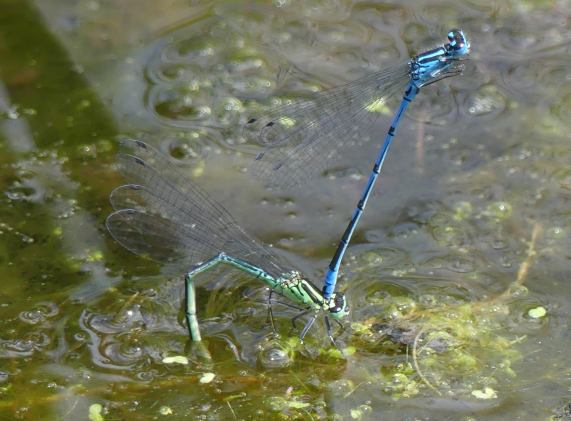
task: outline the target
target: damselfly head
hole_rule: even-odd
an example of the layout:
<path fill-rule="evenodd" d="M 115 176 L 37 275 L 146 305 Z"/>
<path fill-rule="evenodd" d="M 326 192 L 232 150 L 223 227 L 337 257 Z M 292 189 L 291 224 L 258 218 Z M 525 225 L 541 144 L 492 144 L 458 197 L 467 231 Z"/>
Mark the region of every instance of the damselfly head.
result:
<path fill-rule="evenodd" d="M 336 292 L 338 293 L 333 294 L 329 302 L 329 307 L 328 311 L 330 316 L 335 319 L 340 319 L 346 317 L 349 313 L 349 308 L 344 293 L 340 292 Z"/>
<path fill-rule="evenodd" d="M 449 43 L 445 47 L 447 51 L 450 55 L 457 56 L 463 56 L 469 54 L 470 50 L 470 43 L 461 29 L 453 29 L 449 31 L 448 36 Z"/>

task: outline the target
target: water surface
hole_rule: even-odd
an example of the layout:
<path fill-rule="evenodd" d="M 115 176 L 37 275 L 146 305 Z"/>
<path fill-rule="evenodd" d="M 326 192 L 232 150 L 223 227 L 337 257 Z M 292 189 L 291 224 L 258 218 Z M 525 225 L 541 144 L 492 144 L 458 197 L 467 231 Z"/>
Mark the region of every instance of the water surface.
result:
<path fill-rule="evenodd" d="M 87 419 L 99 403 L 104 419 L 233 419 L 542 420 L 571 418 L 569 274 L 571 178 L 569 144 L 571 73 L 568 1 L 410 1 L 386 2 L 310 1 L 239 2 L 0 0 L 0 263 L 0 419 Z M 347 257 L 340 281 L 352 307 L 349 326 L 338 338 L 346 357 L 330 350 L 322 325 L 312 330 L 305 346 L 298 345 L 289 320 L 295 312 L 276 307 L 278 338 L 267 325 L 264 287 L 240 273 L 219 269 L 201 277 L 199 316 L 212 361 L 204 362 L 190 349 L 181 312 L 182 274 L 166 274 L 159 265 L 131 255 L 111 240 L 104 228 L 109 192 L 122 181 L 114 166 L 117 135 L 147 136 L 146 140 L 179 161 L 183 170 L 217 199 L 250 231 L 318 283 L 364 184 L 391 114 L 382 115 L 366 136 L 306 187 L 286 192 L 270 191 L 246 173 L 253 156 L 240 131 L 249 113 L 270 103 L 273 97 L 292 98 L 352 80 L 438 44 L 451 27 L 462 27 L 472 40 L 473 53 L 464 75 L 424 88 L 407 113 Z M 279 69 L 293 64 L 308 77 L 278 80 Z M 167 356 L 187 356 L 188 365 L 163 363 Z"/>

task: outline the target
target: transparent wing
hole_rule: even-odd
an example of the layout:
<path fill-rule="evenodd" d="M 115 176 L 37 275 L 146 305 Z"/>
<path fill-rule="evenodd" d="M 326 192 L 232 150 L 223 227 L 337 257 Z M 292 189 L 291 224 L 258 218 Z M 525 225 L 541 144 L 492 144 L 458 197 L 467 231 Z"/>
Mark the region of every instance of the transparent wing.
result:
<path fill-rule="evenodd" d="M 172 263 L 189 268 L 222 252 L 245 260 L 264 269 L 274 276 L 284 272 L 284 267 L 267 247 L 263 246 L 247 234 L 221 205 L 209 197 L 207 193 L 179 171 L 173 161 L 152 147 L 141 141 L 123 140 L 122 145 L 126 152 L 119 155 L 119 167 L 124 176 L 134 183 L 118 187 L 111 193 L 110 200 L 115 211 L 107 219 L 106 224 L 110 233 L 119 243 L 132 252 L 163 263 Z"/>
<path fill-rule="evenodd" d="M 404 92 L 404 88 L 410 79 L 408 62 L 370 75 L 344 85 L 318 93 L 307 99 L 294 100 L 274 108 L 263 116 L 250 118 L 245 127 L 246 136 L 263 148 L 252 165 L 252 172 L 270 185 L 287 188 L 300 184 L 326 167 L 339 157 L 341 150 L 360 140 L 363 128 L 374 122 L 379 115 L 379 110 L 389 97 L 399 91 Z"/>
<path fill-rule="evenodd" d="M 182 247 L 186 242 L 184 238 L 181 238 L 180 233 L 175 224 L 170 221 L 148 213 L 131 209 L 124 209 L 113 212 L 107 219 L 106 224 L 108 229 L 114 238 L 122 245 L 133 253 L 165 263 L 179 262 L 187 257 L 184 246 Z M 201 244 L 202 252 L 197 254 L 203 254 L 204 248 Z"/>

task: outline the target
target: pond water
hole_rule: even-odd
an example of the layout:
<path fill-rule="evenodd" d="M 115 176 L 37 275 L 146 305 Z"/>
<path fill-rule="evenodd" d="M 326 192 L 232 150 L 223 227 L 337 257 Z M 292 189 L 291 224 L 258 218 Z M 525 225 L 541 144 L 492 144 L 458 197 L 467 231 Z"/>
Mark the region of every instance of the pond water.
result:
<path fill-rule="evenodd" d="M 571 111 L 571 4 L 568 0 L 491 2 L 478 0 L 365 2 L 341 0 L 251 2 L 55 0 L 0 0 L 0 332 L 0 419 L 206 419 L 560 420 L 571 419 L 571 293 L 569 263 L 571 256 Z M 424 88 L 408 110 L 342 268 L 339 288 L 347 294 L 352 313 L 338 337 L 339 351 L 330 346 L 321 319 L 300 345 L 290 320 L 297 311 L 275 305 L 276 336 L 268 324 L 265 286 L 243 273 L 221 267 L 200 276 L 198 312 L 209 360 L 189 344 L 182 308 L 184 267 L 175 272 L 131 254 L 112 240 L 105 228 L 109 192 L 123 181 L 115 166 L 118 136 L 141 137 L 177 161 L 190 178 L 223 204 L 245 228 L 318 285 L 362 190 L 396 103 L 392 102 L 360 140 L 306 185 L 285 191 L 269 189 L 247 173 L 254 154 L 241 133 L 248 116 L 277 98 L 294 98 L 353 80 L 442 43 L 449 28 L 462 27 L 474 48 L 463 75 Z M 297 69 L 282 78 L 283 69 Z"/>

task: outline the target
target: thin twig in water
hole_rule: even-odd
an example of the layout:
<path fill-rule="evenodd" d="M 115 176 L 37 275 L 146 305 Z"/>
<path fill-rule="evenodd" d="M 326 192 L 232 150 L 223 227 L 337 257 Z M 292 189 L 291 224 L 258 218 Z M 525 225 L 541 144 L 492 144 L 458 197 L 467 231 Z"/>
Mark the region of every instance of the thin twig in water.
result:
<path fill-rule="evenodd" d="M 537 239 L 542 229 L 541 225 L 536 221 L 533 226 L 532 234 L 530 240 L 526 259 L 520 266 L 517 276 L 516 281 L 516 285 L 520 286 L 524 283 L 528 273 L 531 264 L 531 260 L 536 256 L 536 252 L 535 247 L 536 247 Z"/>
<path fill-rule="evenodd" d="M 419 331 L 414 340 L 412 351 L 412 355 L 414 367 L 422 381 L 432 390 L 441 397 L 441 392 L 436 389 L 428 380 L 424 375 L 420 369 L 418 362 L 417 353 L 418 345 L 418 341 L 423 332 L 424 332 L 425 328 L 423 326 Z"/>
<path fill-rule="evenodd" d="M 227 404 L 233 416 L 234 420 L 237 420 L 237 417 L 234 410 L 233 409 L 229 401 L 226 401 Z"/>
<path fill-rule="evenodd" d="M 113 319 L 114 322 L 120 322 L 120 321 L 124 316 L 127 310 L 139 296 L 140 292 L 136 292 L 130 296 L 124 304 L 115 315 Z"/>
<path fill-rule="evenodd" d="M 347 393 L 342 397 L 345 399 L 347 398 L 352 394 L 359 388 L 364 385 L 369 384 L 368 380 L 360 383 Z"/>
<path fill-rule="evenodd" d="M 526 259 L 521 264 L 518 270 L 515 282 L 513 283 L 511 288 L 509 288 L 501 294 L 488 302 L 488 304 L 501 302 L 512 297 L 513 287 L 519 287 L 524 284 L 528 275 L 532 260 L 537 256 L 536 248 L 537 240 L 542 231 L 542 227 L 540 223 L 534 221 L 530 240 L 526 254 Z"/>
<path fill-rule="evenodd" d="M 306 410 L 305 409 L 301 409 L 299 410 L 305 413 L 309 416 L 309 419 L 313 421 L 314 419 L 312 415 Z"/>

